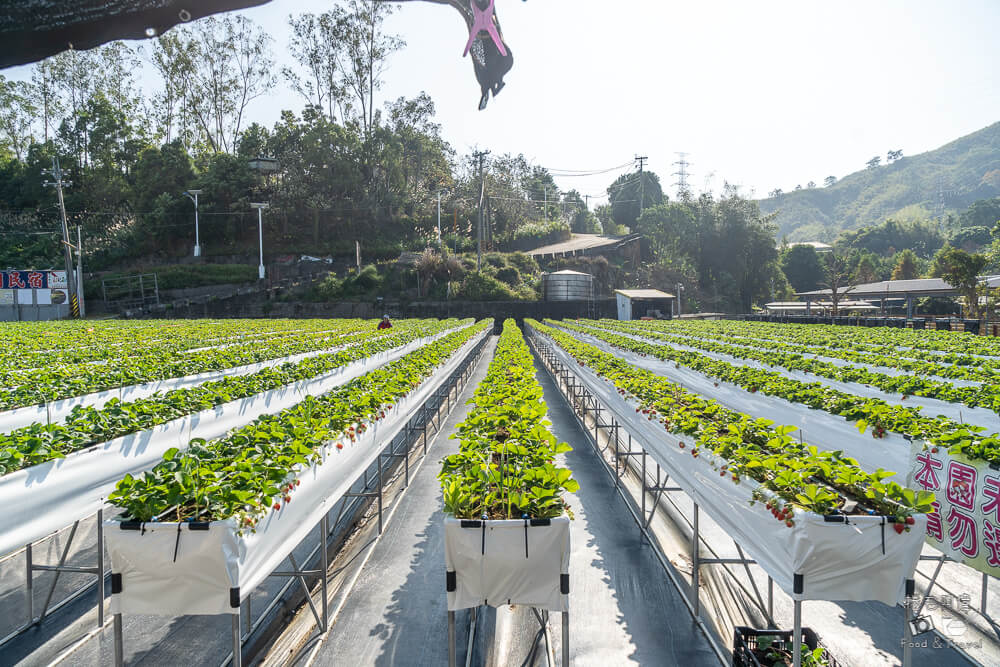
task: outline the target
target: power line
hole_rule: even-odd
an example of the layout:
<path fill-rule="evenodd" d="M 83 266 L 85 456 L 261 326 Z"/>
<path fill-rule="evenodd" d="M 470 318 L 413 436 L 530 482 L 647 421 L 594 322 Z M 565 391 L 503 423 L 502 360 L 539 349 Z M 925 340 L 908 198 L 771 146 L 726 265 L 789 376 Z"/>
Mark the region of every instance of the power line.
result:
<path fill-rule="evenodd" d="M 680 199 L 685 195 L 690 194 L 690 188 L 688 183 L 688 179 L 690 175 L 688 171 L 690 164 L 687 160 L 688 153 L 682 152 L 677 152 L 678 160 L 672 164 L 678 166 L 678 170 L 671 175 L 678 176 L 677 181 L 673 184 L 677 189 L 677 195 Z"/>

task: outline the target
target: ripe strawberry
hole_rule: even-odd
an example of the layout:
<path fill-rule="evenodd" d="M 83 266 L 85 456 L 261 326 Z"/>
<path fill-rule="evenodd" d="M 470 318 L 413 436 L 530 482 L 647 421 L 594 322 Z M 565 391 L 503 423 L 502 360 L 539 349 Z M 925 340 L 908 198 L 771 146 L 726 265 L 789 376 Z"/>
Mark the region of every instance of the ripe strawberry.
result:
<path fill-rule="evenodd" d="M 933 447 L 931 450 L 932 453 L 938 453 L 938 449 L 937 447 Z"/>
<path fill-rule="evenodd" d="M 338 450 L 342 450 L 343 448 L 343 443 L 339 442 L 336 443 L 336 447 Z"/>
<path fill-rule="evenodd" d="M 279 510 L 281 509 L 281 505 L 279 503 L 275 503 L 273 507 L 274 510 Z"/>
<path fill-rule="evenodd" d="M 685 444 L 684 442 L 680 442 L 678 443 L 680 448 L 683 449 L 685 448 Z"/>
<path fill-rule="evenodd" d="M 892 525 L 897 534 L 902 534 L 904 531 L 904 525 L 900 523 L 896 523 Z"/>
<path fill-rule="evenodd" d="M 790 519 L 788 519 L 785 521 L 785 525 L 790 528 L 794 526 L 794 520 Z"/>
<path fill-rule="evenodd" d="M 726 470 L 724 469 L 722 470 L 720 470 L 720 476 L 723 477 L 726 475 Z"/>
<path fill-rule="evenodd" d="M 906 517 L 905 522 L 908 525 L 914 525 L 915 521 L 914 517 L 910 516 Z"/>

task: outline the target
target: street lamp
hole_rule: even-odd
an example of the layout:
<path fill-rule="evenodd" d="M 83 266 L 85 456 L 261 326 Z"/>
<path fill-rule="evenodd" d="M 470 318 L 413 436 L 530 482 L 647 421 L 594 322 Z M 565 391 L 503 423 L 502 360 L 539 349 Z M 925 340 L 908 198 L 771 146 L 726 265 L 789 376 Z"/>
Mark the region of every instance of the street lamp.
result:
<path fill-rule="evenodd" d="M 196 241 L 193 253 L 194 257 L 200 257 L 201 253 L 198 212 L 198 195 L 202 193 L 204 190 L 194 189 L 183 192 L 195 205 L 195 221 Z"/>
<path fill-rule="evenodd" d="M 677 317 L 680 318 L 682 311 L 682 293 L 684 290 L 683 284 L 678 282 L 676 285 L 677 296 L 676 294 L 677 302 Z"/>
<path fill-rule="evenodd" d="M 250 203 L 251 208 L 258 209 L 259 237 L 260 258 L 259 265 L 259 279 L 262 280 L 265 278 L 265 268 L 263 262 L 263 251 L 262 228 L 262 210 L 269 208 L 269 203 Z"/>

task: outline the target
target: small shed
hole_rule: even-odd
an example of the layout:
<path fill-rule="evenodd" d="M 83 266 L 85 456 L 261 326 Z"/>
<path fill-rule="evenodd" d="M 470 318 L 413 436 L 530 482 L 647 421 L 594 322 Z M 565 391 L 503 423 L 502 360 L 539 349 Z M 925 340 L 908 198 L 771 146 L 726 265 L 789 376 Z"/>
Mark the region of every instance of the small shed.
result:
<path fill-rule="evenodd" d="M 571 270 L 562 270 L 543 275 L 543 293 L 545 301 L 583 301 L 593 299 L 594 293 L 593 276 L 589 274 Z"/>
<path fill-rule="evenodd" d="M 632 289 L 628 290 L 616 290 L 618 320 L 635 320 L 643 317 L 670 318 L 672 310 L 674 295 L 653 289 Z"/>

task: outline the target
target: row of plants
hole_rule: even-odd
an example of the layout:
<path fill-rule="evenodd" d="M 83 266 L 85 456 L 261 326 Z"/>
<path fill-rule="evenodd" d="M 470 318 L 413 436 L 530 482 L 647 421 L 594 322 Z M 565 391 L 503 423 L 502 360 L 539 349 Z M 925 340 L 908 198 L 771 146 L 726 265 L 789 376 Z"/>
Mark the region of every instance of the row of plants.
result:
<path fill-rule="evenodd" d="M 658 330 L 649 330 L 645 327 L 638 327 L 647 335 L 652 334 L 663 337 L 668 336 L 681 343 L 695 345 L 686 341 L 711 341 L 770 352 L 777 351 L 804 358 L 837 359 L 866 366 L 899 370 L 911 374 L 941 378 L 996 383 L 1000 382 L 1000 373 L 997 366 L 984 359 L 980 359 L 981 363 L 974 366 L 907 358 L 898 348 L 886 348 L 879 352 L 863 351 L 852 348 L 825 348 L 821 346 L 809 346 L 799 343 L 788 343 L 771 339 L 757 339 L 717 333 L 707 333 L 699 334 Z"/>
<path fill-rule="evenodd" d="M 193 387 L 155 394 L 129 403 L 114 399 L 101 407 L 77 406 L 63 423 L 35 424 L 0 435 L 0 476 L 49 461 L 125 435 L 144 431 L 178 418 L 324 374 L 350 363 L 408 343 L 421 337 L 434 335 L 458 326 L 471 324 L 471 320 L 461 322 L 457 320 L 429 320 L 392 330 L 392 335 L 377 337 L 339 351 L 265 369 L 249 375 L 228 377 Z"/>
<path fill-rule="evenodd" d="M 196 320 L 150 321 L 120 320 L 0 323 L 0 368 L 0 372 L 48 365 L 54 362 L 69 364 L 115 359 L 158 348 L 178 351 L 274 335 L 321 331 L 330 327 L 329 320 L 277 320 Z"/>
<path fill-rule="evenodd" d="M 514 321 L 506 320 L 494 357 L 472 400 L 474 407 L 453 436 L 460 440 L 460 452 L 444 459 L 440 476 L 446 514 L 462 519 L 554 518 L 572 512 L 562 493 L 577 491 L 579 487 L 570 470 L 556 465 L 556 456 L 572 450 L 568 444 L 559 442 L 549 429 L 542 389 L 536 378 L 533 357 Z"/>
<path fill-rule="evenodd" d="M 988 379 L 1000 378 L 1000 359 L 986 356 L 954 352 L 932 351 L 903 346 L 890 342 L 878 342 L 878 336 L 846 340 L 828 335 L 812 335 L 807 331 L 793 328 L 763 333 L 752 327 L 750 322 L 723 321 L 707 323 L 678 321 L 669 323 L 654 322 L 649 327 L 665 333 L 677 333 L 702 338 L 718 339 L 751 346 L 759 346 L 762 341 L 798 346 L 798 351 L 853 360 L 862 358 L 852 355 L 858 352 L 884 357 L 888 355 L 907 362 L 915 360 L 930 362 L 937 365 L 956 366 L 964 368 L 973 367 L 979 370 L 992 372 Z M 961 374 L 950 375 L 939 372 L 928 372 L 946 377 L 965 377 Z"/>
<path fill-rule="evenodd" d="M 880 469 L 870 473 L 861 468 L 856 460 L 838 451 L 821 451 L 790 436 L 796 426 L 775 426 L 771 420 L 756 418 L 726 408 L 712 400 L 687 391 L 682 387 L 579 340 L 561 330 L 529 320 L 530 326 L 570 354 L 580 365 L 588 368 L 609 383 L 646 419 L 660 423 L 667 433 L 688 436 L 675 442 L 678 453 L 704 459 L 717 473 L 738 485 L 745 477 L 755 480 L 759 485 L 751 494 L 751 503 L 762 502 L 775 518 L 791 528 L 795 525 L 796 512 L 800 510 L 822 514 L 879 514 L 890 518 L 899 534 L 914 524 L 913 515 L 929 512 L 935 496 L 925 491 L 915 491 L 888 480 L 894 473 Z"/>
<path fill-rule="evenodd" d="M 805 382 L 790 378 L 779 372 L 731 364 L 693 352 L 678 350 L 668 346 L 655 345 L 593 327 L 583 326 L 564 321 L 558 323 L 561 327 L 593 336 L 617 348 L 682 365 L 719 381 L 727 382 L 751 392 L 774 396 L 856 422 L 860 432 L 870 431 L 874 438 L 879 439 L 892 432 L 917 440 L 921 440 L 977 460 L 1000 463 L 1000 434 L 987 434 L 986 429 L 942 416 L 930 417 L 922 415 L 919 408 L 892 404 L 878 398 L 860 396 L 835 389 L 817 382 Z"/>
<path fill-rule="evenodd" d="M 333 331 L 309 335 L 288 335 L 183 354 L 155 351 L 129 358 L 119 363 L 85 364 L 66 366 L 56 364 L 42 368 L 12 372 L 0 377 L 0 411 L 14 409 L 137 384 L 181 377 L 268 361 L 297 354 L 314 352 L 363 340 L 373 334 L 377 323 L 355 320 L 335 326 Z"/>
<path fill-rule="evenodd" d="M 842 366 L 797 354 L 789 354 L 774 350 L 765 351 L 699 339 L 684 338 L 683 345 L 738 359 L 743 359 L 803 372 L 842 382 L 856 383 L 877 388 L 887 393 L 898 393 L 904 396 L 914 395 L 954 403 L 960 403 L 970 407 L 984 407 L 1000 414 L 1000 385 L 985 384 L 972 386 L 956 386 L 948 382 L 909 375 L 890 375 L 855 366 Z M 635 335 L 669 341 L 679 342 L 675 336 L 605 320 L 599 325 Z"/>
<path fill-rule="evenodd" d="M 1000 341 L 992 337 L 975 336 L 971 334 L 946 331 L 880 327 L 865 328 L 818 324 L 747 322 L 740 323 L 758 336 L 801 336 L 820 344 L 841 347 L 856 343 L 875 344 L 936 352 L 949 352 L 968 355 L 1000 356 Z M 704 329 L 726 329 L 733 323 L 725 321 L 697 322 L 698 327 Z M 696 323 L 680 322 L 671 322 L 677 325 L 684 326 Z"/>
<path fill-rule="evenodd" d="M 259 521 L 271 512 L 277 512 L 292 501 L 299 473 L 314 465 L 337 465 L 337 452 L 349 447 L 370 427 L 390 414 L 396 404 L 420 385 L 470 339 L 493 324 L 486 320 L 449 334 L 389 364 L 372 371 L 322 396 L 310 396 L 296 406 L 275 415 L 263 416 L 215 441 L 193 440 L 185 451 L 170 449 L 159 464 L 140 476 L 126 475 L 107 498 L 111 504 L 123 510 L 123 519 L 138 521 L 207 521 L 234 520 L 241 532 L 254 531 Z"/>

